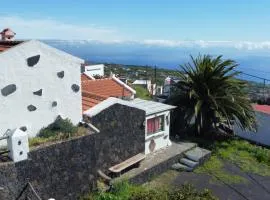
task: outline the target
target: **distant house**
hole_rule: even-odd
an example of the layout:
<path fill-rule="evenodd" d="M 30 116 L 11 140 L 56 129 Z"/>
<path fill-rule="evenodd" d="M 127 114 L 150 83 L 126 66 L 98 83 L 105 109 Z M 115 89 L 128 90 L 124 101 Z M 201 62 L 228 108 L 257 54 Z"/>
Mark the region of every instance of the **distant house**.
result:
<path fill-rule="evenodd" d="M 242 130 L 239 128 L 235 126 L 234 129 L 235 134 L 243 138 L 263 145 L 270 146 L 270 121 L 270 106 L 268 105 L 260 105 L 254 104 L 253 107 L 256 113 L 256 117 L 258 125 L 258 129 L 257 132 L 248 131 Z"/>
<path fill-rule="evenodd" d="M 157 98 L 156 96 L 157 101 L 162 102 L 164 102 L 171 94 L 174 87 L 174 84 L 178 83 L 181 80 L 177 77 L 169 76 L 167 77 L 166 77 L 164 81 L 164 85 L 162 90 L 160 94 L 158 94 Z"/>
<path fill-rule="evenodd" d="M 90 118 L 94 116 L 107 109 L 113 105 L 118 104 L 124 105 L 137 108 L 145 111 L 145 120 L 144 124 L 145 132 L 145 155 L 153 152 L 171 145 L 170 137 L 170 111 L 176 107 L 161 103 L 139 99 L 135 99 L 130 101 L 126 101 L 119 99 L 111 97 L 101 102 L 95 106 L 87 110 L 83 114 L 85 116 Z"/>
<path fill-rule="evenodd" d="M 75 124 L 81 120 L 81 96 L 80 87 L 81 83 L 80 76 L 80 67 L 84 60 L 78 58 L 49 46 L 41 42 L 32 40 L 30 41 L 18 41 L 0 40 L 0 61 L 1 65 L 0 76 L 0 137 L 9 129 L 21 128 L 27 131 L 28 135 L 35 136 L 41 128 L 46 126 L 54 121 L 59 114 L 65 118 L 69 118 Z M 4 31 L 5 35 L 8 33 Z"/>
<path fill-rule="evenodd" d="M 7 28 L 5 29 L 1 32 L 0 31 L 1 36 L 1 40 L 4 41 L 12 41 L 14 38 L 16 34 L 16 33 L 11 30 L 12 29 Z"/>
<path fill-rule="evenodd" d="M 114 76 L 107 78 L 95 79 L 94 77 L 90 76 L 89 76 L 85 73 L 84 72 L 81 76 L 82 96 L 82 107 L 83 111 L 85 111 L 101 102 L 102 101 L 110 97 L 115 97 L 117 98 L 129 100 L 134 99 L 134 95 L 136 94 L 136 91 L 120 80 Z"/>
<path fill-rule="evenodd" d="M 153 92 L 155 88 L 155 84 L 151 84 L 151 80 L 136 80 L 131 84 L 134 86 L 140 86 L 148 90 L 150 94 L 153 94 Z"/>
<path fill-rule="evenodd" d="M 137 85 L 141 86 L 147 89 L 148 89 L 149 93 L 151 90 L 151 80 L 136 80 L 131 84 L 135 86 Z"/>
<path fill-rule="evenodd" d="M 88 64 L 82 64 L 81 68 L 81 72 L 87 74 L 85 75 L 93 76 L 97 76 L 95 75 L 103 77 L 104 75 L 104 64 L 98 64 L 94 65 Z"/>

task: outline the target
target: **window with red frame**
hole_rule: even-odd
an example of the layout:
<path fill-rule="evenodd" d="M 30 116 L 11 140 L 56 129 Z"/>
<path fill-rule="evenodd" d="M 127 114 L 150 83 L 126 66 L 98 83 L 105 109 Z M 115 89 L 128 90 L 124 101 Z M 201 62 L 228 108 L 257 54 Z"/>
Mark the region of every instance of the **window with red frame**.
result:
<path fill-rule="evenodd" d="M 150 135 L 164 130 L 164 116 L 157 116 L 159 117 L 155 117 L 147 120 L 147 135 Z"/>

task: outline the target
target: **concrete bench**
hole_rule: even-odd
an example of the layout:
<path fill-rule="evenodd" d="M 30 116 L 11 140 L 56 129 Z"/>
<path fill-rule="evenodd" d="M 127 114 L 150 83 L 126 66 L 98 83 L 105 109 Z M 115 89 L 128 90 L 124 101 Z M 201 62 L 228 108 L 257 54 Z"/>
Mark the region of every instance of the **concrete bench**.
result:
<path fill-rule="evenodd" d="M 113 166 L 109 168 L 109 171 L 115 173 L 119 174 L 120 173 L 124 170 L 138 163 L 144 159 L 145 158 L 145 154 L 141 153 L 138 154 L 124 161 L 123 162 Z"/>

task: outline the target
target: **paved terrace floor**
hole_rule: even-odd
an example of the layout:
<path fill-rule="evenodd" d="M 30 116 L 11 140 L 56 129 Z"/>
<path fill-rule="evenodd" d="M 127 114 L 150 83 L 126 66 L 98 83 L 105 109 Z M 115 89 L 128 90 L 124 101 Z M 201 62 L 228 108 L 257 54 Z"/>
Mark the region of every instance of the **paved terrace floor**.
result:
<path fill-rule="evenodd" d="M 114 180 L 115 181 L 127 179 L 134 183 L 143 183 L 147 181 L 152 177 L 159 174 L 164 172 L 169 169 L 170 169 L 171 165 L 173 164 L 181 158 L 185 152 L 197 146 L 195 143 L 180 142 L 174 143 L 176 142 L 172 142 L 172 145 L 168 147 L 147 155 L 145 159 L 141 162 L 139 167 L 130 170 Z"/>

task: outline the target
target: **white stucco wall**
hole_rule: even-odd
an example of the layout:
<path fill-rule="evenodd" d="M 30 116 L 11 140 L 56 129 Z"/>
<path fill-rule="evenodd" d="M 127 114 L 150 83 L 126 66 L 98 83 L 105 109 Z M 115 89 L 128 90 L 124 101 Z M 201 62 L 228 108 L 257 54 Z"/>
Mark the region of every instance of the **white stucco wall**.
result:
<path fill-rule="evenodd" d="M 145 127 L 145 154 L 147 154 L 151 153 L 149 146 L 151 142 L 151 140 L 154 140 L 155 144 L 155 150 L 153 151 L 156 151 L 169 146 L 171 145 L 171 142 L 169 138 L 170 128 L 170 122 L 168 123 L 167 124 L 166 119 L 167 115 L 169 120 L 170 120 L 170 111 L 164 111 L 166 112 L 162 112 L 152 115 L 150 115 L 146 116 Z M 147 120 L 152 118 L 155 117 L 161 116 L 163 115 L 165 116 L 164 121 L 164 131 L 161 131 L 157 133 L 149 135 L 147 135 Z"/>
<path fill-rule="evenodd" d="M 80 67 L 83 60 L 72 56 L 66 53 L 37 41 L 29 41 L 18 45 L 10 49 L 0 53 L 0 90 L 10 84 L 16 84 L 17 90 L 13 93 L 7 96 L 3 96 L 0 92 L 0 136 L 2 136 L 7 129 L 13 129 L 25 126 L 30 137 L 35 136 L 41 128 L 53 122 L 56 117 L 60 115 L 64 118 L 69 118 L 76 125 L 81 119 L 82 110 L 81 109 L 81 93 L 80 89 L 76 94 L 71 88 L 72 84 L 76 84 L 80 87 Z M 40 54 L 40 61 L 34 66 L 30 68 L 27 64 L 26 58 Z M 32 104 L 37 108 L 35 111 L 30 112 L 26 107 Z M 32 93 L 40 89 L 44 90 L 41 97 Z M 61 71 L 64 71 L 64 76 L 62 79 L 57 76 L 57 72 Z M 52 108 L 52 102 L 57 100 L 57 106 Z"/>

